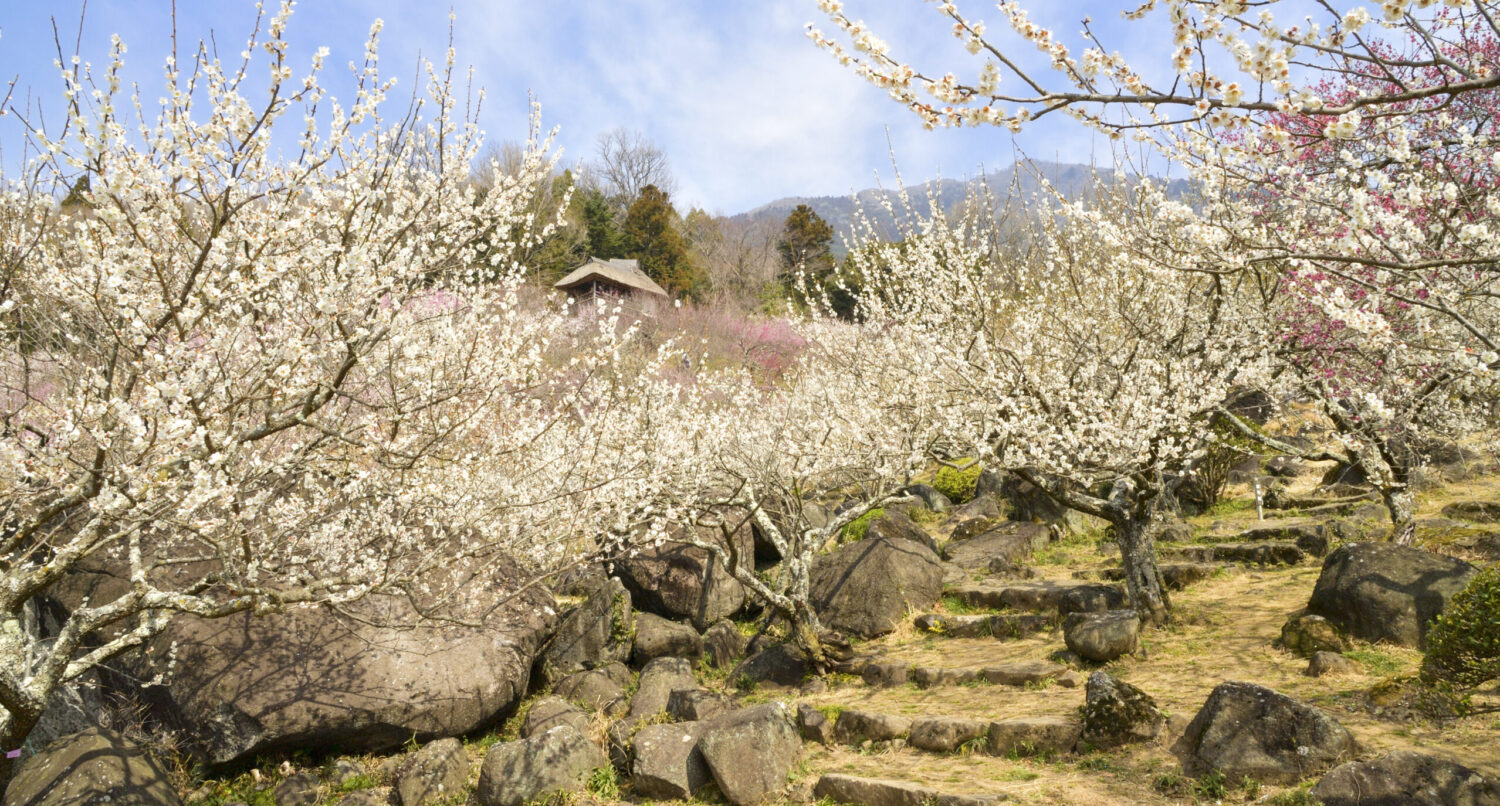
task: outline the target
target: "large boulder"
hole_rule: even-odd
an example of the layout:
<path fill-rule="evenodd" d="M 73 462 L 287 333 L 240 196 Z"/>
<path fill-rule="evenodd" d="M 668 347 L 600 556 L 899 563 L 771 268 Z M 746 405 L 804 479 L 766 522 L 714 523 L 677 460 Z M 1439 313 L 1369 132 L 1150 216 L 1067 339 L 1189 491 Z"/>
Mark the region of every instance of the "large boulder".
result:
<path fill-rule="evenodd" d="M 733 806 L 747 806 L 761 803 L 786 785 L 792 766 L 801 754 L 801 738 L 793 715 L 784 703 L 775 702 L 741 710 L 715 719 L 705 725 L 699 743 L 699 749 L 709 767 L 721 793 Z"/>
<path fill-rule="evenodd" d="M 411 601 L 405 596 L 371 595 L 338 608 L 291 608 L 268 614 L 241 613 L 215 620 L 179 614 L 140 653 L 121 660 L 132 679 L 162 681 L 141 692 L 163 720 L 178 731 L 212 763 L 232 763 L 268 752 L 309 746 L 380 752 L 408 741 L 466 734 L 495 721 L 525 694 L 536 655 L 557 622 L 552 596 L 539 586 L 516 590 L 527 573 L 513 561 L 499 557 L 479 572 L 450 566 L 434 589 L 452 587 L 453 575 L 464 574 L 462 601 Z M 481 613 L 477 625 L 427 617 L 450 615 L 466 620 Z"/>
<path fill-rule="evenodd" d="M 1476 572 L 1474 566 L 1460 560 L 1405 546 L 1388 543 L 1356 543 L 1343 546 L 1327 556 L 1308 605 L 1309 612 L 1326 618 L 1348 634 L 1371 642 L 1382 641 L 1413 647 L 1420 646 L 1433 619 L 1443 610 L 1451 596 L 1463 588 Z"/>
<path fill-rule="evenodd" d="M 874 637 L 891 632 L 904 621 L 908 610 L 924 610 L 936 603 L 942 591 L 943 569 L 939 558 L 927 547 L 908 539 L 868 538 L 845 546 L 815 561 L 811 575 L 811 599 L 825 626 L 864 638 Z"/>
<path fill-rule="evenodd" d="M 1101 613 L 1073 613 L 1066 616 L 1063 622 L 1065 642 L 1069 650 L 1090 661 L 1102 663 L 1109 662 L 1136 650 L 1140 632 L 1140 617 L 1134 610 L 1112 610 Z"/>
<path fill-rule="evenodd" d="M 1410 751 L 1396 751 L 1370 761 L 1347 763 L 1335 768 L 1322 778 L 1311 791 L 1312 797 L 1326 806 L 1493 806 L 1500 803 L 1500 781 L 1485 778 L 1471 769 L 1452 761 Z"/>
<path fill-rule="evenodd" d="M 543 733 L 524 740 L 495 744 L 489 748 L 482 763 L 476 795 L 479 806 L 520 806 L 567 793 L 583 791 L 592 772 L 610 764 L 602 751 L 575 729 L 566 725 L 558 725 Z"/>
<path fill-rule="evenodd" d="M 1217 685 L 1173 749 L 1187 772 L 1196 777 L 1217 770 L 1234 782 L 1246 777 L 1274 784 L 1289 784 L 1333 766 L 1352 755 L 1356 746 L 1350 733 L 1328 714 L 1267 688 L 1242 682 L 1228 682 Z"/>
<path fill-rule="evenodd" d="M 716 668 L 723 668 L 744 654 L 749 640 L 733 623 L 727 620 L 721 620 L 712 625 L 702 636 L 703 652 L 710 665 Z"/>
<path fill-rule="evenodd" d="M 686 800 L 711 781 L 712 777 L 698 745 L 703 724 L 694 721 L 651 725 L 639 729 L 634 738 L 634 756 L 631 766 L 632 786 L 635 793 L 648 798 L 666 800 Z"/>
<path fill-rule="evenodd" d="M 95 728 L 61 738 L 21 764 L 4 792 L 3 806 L 85 806 L 89 804 L 117 804 L 121 806 L 178 806 L 182 803 L 164 769 L 139 746 L 110 731 Z"/>
<path fill-rule="evenodd" d="M 553 684 L 553 694 L 589 711 L 603 710 L 612 712 L 625 704 L 625 692 L 632 679 L 629 669 L 617 661 L 595 669 L 574 673 Z"/>
<path fill-rule="evenodd" d="M 594 590 L 583 602 L 565 614 L 552 640 L 541 654 L 537 667 L 541 679 L 550 685 L 573 673 L 629 660 L 633 646 L 632 598 L 620 582 L 614 579 Z"/>
<path fill-rule="evenodd" d="M 864 539 L 879 539 L 908 540 L 925 546 L 935 553 L 939 550 L 935 539 L 924 529 L 909 518 L 903 511 L 889 510 L 869 524 Z"/>
<path fill-rule="evenodd" d="M 954 539 L 944 546 L 943 558 L 967 570 L 989 569 L 996 561 L 1013 566 L 1018 566 L 1029 560 L 1036 551 L 1046 546 L 1050 542 L 1051 532 L 1046 526 L 1037 523 L 1012 521 L 1001 523 L 975 536 L 965 539 Z"/>
<path fill-rule="evenodd" d="M 663 657 L 652 661 L 646 665 L 639 677 L 637 689 L 631 700 L 629 714 L 632 719 L 648 719 L 667 711 L 672 692 L 683 690 L 696 690 L 698 685 L 692 671 L 692 663 L 683 658 Z"/>
<path fill-rule="evenodd" d="M 635 664 L 643 665 L 658 657 L 679 657 L 695 659 L 703 652 L 703 640 L 701 635 L 689 625 L 669 620 L 650 613 L 636 613 L 633 658 Z"/>
<path fill-rule="evenodd" d="M 1165 724 L 1165 716 L 1152 698 L 1139 688 L 1119 680 L 1103 672 L 1095 672 L 1087 679 L 1085 704 L 1082 710 L 1083 724 L 1082 739 L 1098 748 L 1111 748 L 1134 742 L 1154 740 Z"/>
<path fill-rule="evenodd" d="M 628 589 L 637 608 L 666 618 L 689 621 L 700 631 L 716 621 L 732 616 L 745 605 L 746 595 L 743 586 L 704 549 L 669 540 L 660 546 L 645 548 L 615 563 L 613 573 Z M 735 549 L 748 567 L 754 564 L 755 542 L 751 529 L 746 525 L 735 534 Z M 701 540 L 722 543 L 723 539 L 711 530 L 703 529 L 697 534 Z"/>

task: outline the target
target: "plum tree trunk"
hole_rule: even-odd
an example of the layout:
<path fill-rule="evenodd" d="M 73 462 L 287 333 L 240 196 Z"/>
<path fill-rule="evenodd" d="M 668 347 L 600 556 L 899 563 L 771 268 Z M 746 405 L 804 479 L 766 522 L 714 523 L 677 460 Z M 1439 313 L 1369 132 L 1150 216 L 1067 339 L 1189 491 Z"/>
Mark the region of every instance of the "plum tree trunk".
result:
<path fill-rule="evenodd" d="M 1149 528 L 1149 518 L 1126 516 L 1113 521 L 1117 540 L 1120 548 L 1127 590 L 1134 608 L 1145 623 L 1160 625 L 1170 622 L 1170 601 L 1161 579 L 1153 537 Z"/>
<path fill-rule="evenodd" d="M 1392 524 L 1391 541 L 1407 546 L 1414 542 L 1415 534 L 1415 495 L 1407 484 L 1396 487 L 1382 487 L 1381 492 L 1383 501 L 1388 510 Z"/>

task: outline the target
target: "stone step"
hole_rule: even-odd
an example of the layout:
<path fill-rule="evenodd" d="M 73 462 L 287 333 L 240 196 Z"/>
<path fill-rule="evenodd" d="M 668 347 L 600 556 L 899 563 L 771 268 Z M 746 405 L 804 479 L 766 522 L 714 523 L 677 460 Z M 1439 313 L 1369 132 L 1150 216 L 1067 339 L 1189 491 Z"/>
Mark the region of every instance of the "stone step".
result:
<path fill-rule="evenodd" d="M 1307 559 L 1307 553 L 1294 543 L 1277 541 L 1266 542 L 1224 543 L 1188 546 L 1161 547 L 1159 554 L 1164 559 L 1179 560 L 1196 563 L 1237 563 L 1267 565 L 1297 565 Z"/>
<path fill-rule="evenodd" d="M 980 795 L 946 794 L 929 787 L 909 782 L 883 779 L 864 778 L 843 774 L 829 773 L 821 776 L 814 788 L 814 796 L 834 802 L 867 806 L 986 806 L 1000 802 L 1005 799 L 997 795 Z"/>
<path fill-rule="evenodd" d="M 954 586 L 945 590 L 944 595 L 953 597 L 966 606 L 978 609 L 1009 609 L 1065 615 L 1074 612 L 1099 612 L 1125 607 L 1127 600 L 1125 592 L 1118 586 L 1089 583 L 1076 583 L 1043 580 L 1002 584 L 984 583 Z"/>
<path fill-rule="evenodd" d="M 1235 538 L 1236 542 L 1244 543 L 1277 541 L 1293 543 L 1305 552 L 1314 556 L 1320 557 L 1327 554 L 1331 538 L 1330 529 L 1322 523 L 1311 521 L 1285 521 L 1278 523 L 1271 523 L 1251 528 L 1239 533 Z"/>
<path fill-rule="evenodd" d="M 1191 585 L 1209 578 L 1219 571 L 1228 567 L 1222 564 L 1193 562 L 1165 564 L 1159 566 L 1163 582 L 1169 590 L 1182 590 Z M 1106 568 L 1097 572 L 1100 578 L 1112 581 L 1120 581 L 1124 579 L 1124 570 L 1120 568 Z"/>
<path fill-rule="evenodd" d="M 1004 685 L 1018 687 L 1044 684 L 1050 681 L 1067 688 L 1079 687 L 1084 681 L 1083 676 L 1065 666 L 1048 661 L 1034 661 L 986 667 L 948 668 L 915 665 L 902 661 L 875 661 L 866 662 L 859 675 L 868 686 L 879 688 L 891 688 L 911 684 L 921 688 L 975 684 Z"/>
<path fill-rule="evenodd" d="M 965 717 L 931 716 L 911 717 L 846 708 L 839 712 L 830 732 L 830 743 L 855 746 L 884 742 L 939 754 L 986 752 L 992 755 L 1051 755 L 1072 752 L 1080 738 L 1082 725 L 1074 718 L 1056 716 L 1024 717 L 995 721 Z M 807 708 L 805 713 L 822 724 L 827 717 L 815 709 Z"/>
<path fill-rule="evenodd" d="M 914 622 L 917 629 L 930 634 L 961 638 L 984 638 L 991 637 L 999 639 L 1017 638 L 1055 628 L 1058 620 L 1054 615 L 1034 613 L 1008 613 L 1002 614 L 962 615 L 928 614 L 917 617 Z"/>

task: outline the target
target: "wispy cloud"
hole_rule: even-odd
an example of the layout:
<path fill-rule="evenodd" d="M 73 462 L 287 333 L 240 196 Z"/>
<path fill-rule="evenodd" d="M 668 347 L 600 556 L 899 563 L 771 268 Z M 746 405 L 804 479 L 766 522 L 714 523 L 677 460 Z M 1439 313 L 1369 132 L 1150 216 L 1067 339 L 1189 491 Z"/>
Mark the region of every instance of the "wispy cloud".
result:
<path fill-rule="evenodd" d="M 812 0 L 611 0 L 607 2 L 511 0 L 459 0 L 454 37 L 460 63 L 471 64 L 489 95 L 481 122 L 495 140 L 524 137 L 528 92 L 542 101 L 546 124 L 559 125 L 567 162 L 589 157 L 598 133 L 620 126 L 641 130 L 668 153 L 679 182 L 678 206 L 693 205 L 731 214 L 782 196 L 840 194 L 872 184 L 874 172 L 891 173 L 887 138 L 908 181 L 943 173 L 953 177 L 1005 167 L 1013 158 L 1013 139 L 1000 129 L 926 132 L 911 115 L 805 40 L 802 24 L 819 16 Z M 332 48 L 331 66 L 357 58 L 371 19 L 386 19 L 382 58 L 408 91 L 416 52 L 438 59 L 448 44 L 447 9 L 393 0 L 303 0 L 288 33 L 303 55 L 324 44 Z M 170 43 L 169 0 L 90 0 L 85 55 L 102 61 L 110 32 L 118 31 L 129 40 L 132 77 L 154 83 Z M 0 76 L 21 75 L 23 83 L 54 89 L 48 13 L 56 13 L 66 29 L 76 20 L 76 7 L 61 1 L 46 9 L 10 5 L 0 13 Z M 927 5 L 849 1 L 912 60 L 976 67 Z M 231 3 L 179 4 L 178 38 L 192 42 L 214 30 L 222 50 L 237 54 L 254 12 Z M 1086 161 L 1096 145 L 1086 130 L 1062 120 L 1024 134 L 1018 142 L 1032 157 Z M 1088 3 L 1038 4 L 1048 23 L 1075 28 Z"/>

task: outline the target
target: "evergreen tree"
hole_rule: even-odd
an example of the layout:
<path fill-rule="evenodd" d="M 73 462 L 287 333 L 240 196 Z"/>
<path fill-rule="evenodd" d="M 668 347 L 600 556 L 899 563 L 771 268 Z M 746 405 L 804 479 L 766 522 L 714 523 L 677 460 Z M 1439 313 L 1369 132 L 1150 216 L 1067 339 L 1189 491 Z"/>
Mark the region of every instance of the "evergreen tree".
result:
<path fill-rule="evenodd" d="M 671 294 L 695 296 L 698 290 L 698 273 L 690 258 L 688 246 L 677 226 L 677 213 L 671 204 L 668 194 L 648 184 L 627 211 L 623 234 L 631 257 L 637 259 L 642 270 Z"/>
<path fill-rule="evenodd" d="M 807 204 L 799 204 L 788 216 L 784 225 L 782 237 L 777 244 L 782 270 L 781 277 L 783 284 L 790 288 L 794 285 L 793 279 L 799 268 L 820 282 L 835 268 L 835 260 L 831 251 L 833 232 L 832 227 Z"/>
<path fill-rule="evenodd" d="M 606 196 L 599 189 L 590 189 L 580 193 L 575 196 L 582 221 L 586 231 L 586 243 L 588 254 L 603 259 L 623 257 L 626 251 L 624 240 L 615 220 L 615 210 Z"/>

